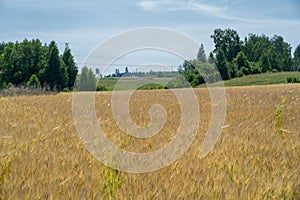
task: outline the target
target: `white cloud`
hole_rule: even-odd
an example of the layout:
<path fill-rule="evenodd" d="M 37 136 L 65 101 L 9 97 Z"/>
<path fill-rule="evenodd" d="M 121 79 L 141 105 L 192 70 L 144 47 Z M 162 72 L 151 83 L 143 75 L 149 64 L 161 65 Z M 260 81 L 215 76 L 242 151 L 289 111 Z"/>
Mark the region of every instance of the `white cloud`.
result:
<path fill-rule="evenodd" d="M 182 10 L 191 10 L 195 11 L 200 12 L 207 15 L 216 16 L 220 17 L 225 15 L 227 8 L 228 7 L 220 7 L 208 4 L 196 2 L 192 0 L 193 1 L 165 0 L 160 1 L 156 0 L 143 0 L 138 3 L 138 5 L 144 10 L 150 12 L 166 12 Z"/>
<path fill-rule="evenodd" d="M 156 0 L 142 0 L 138 5 L 144 10 L 150 12 L 158 12 L 171 11 L 168 9 L 177 7 L 178 2 L 175 3 L 174 1 L 170 0 L 164 0 L 160 1 Z"/>
<path fill-rule="evenodd" d="M 257 23 L 262 22 L 262 20 L 250 19 L 245 17 L 241 17 L 235 16 L 230 14 L 228 6 L 218 6 L 207 3 L 202 3 L 198 1 L 192 0 L 186 1 L 188 0 L 179 1 L 181 0 L 164 0 L 160 1 L 156 0 L 143 0 L 138 3 L 139 7 L 148 12 L 168 12 L 184 10 L 186 11 L 188 10 L 200 13 L 207 16 L 215 17 L 223 19 L 227 19 L 237 21 L 250 22 Z"/>
<path fill-rule="evenodd" d="M 139 7 L 148 12 L 168 12 L 184 10 L 186 11 L 188 10 L 200 13 L 207 16 L 216 17 L 222 19 L 226 19 L 230 20 L 250 23 L 273 24 L 278 24 L 279 22 L 284 23 L 299 23 L 299 20 L 282 19 L 274 18 L 261 18 L 259 19 L 255 18 L 251 18 L 247 16 L 241 17 L 231 13 L 228 6 L 228 0 L 225 0 L 225 6 L 218 6 L 207 3 L 200 2 L 195 0 L 160 0 L 162 1 L 156 0 L 143 0 L 138 3 Z"/>
<path fill-rule="evenodd" d="M 228 8 L 226 7 L 220 7 L 214 6 L 207 4 L 200 3 L 192 1 L 192 2 L 188 4 L 187 9 L 192 10 L 203 13 L 204 14 L 215 16 L 223 18 L 227 17 L 226 16 L 226 12 Z"/>

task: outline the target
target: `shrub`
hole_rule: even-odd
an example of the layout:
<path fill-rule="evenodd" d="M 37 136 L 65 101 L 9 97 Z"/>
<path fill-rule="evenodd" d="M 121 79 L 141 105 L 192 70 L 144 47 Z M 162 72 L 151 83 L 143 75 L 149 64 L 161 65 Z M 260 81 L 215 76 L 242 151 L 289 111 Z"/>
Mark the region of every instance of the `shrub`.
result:
<path fill-rule="evenodd" d="M 170 80 L 167 84 L 166 87 L 169 88 L 187 88 L 191 87 L 189 83 L 184 77 L 179 75 L 180 76 L 175 77 L 175 78 Z"/>
<path fill-rule="evenodd" d="M 248 68 L 244 67 L 241 67 L 240 72 L 241 70 L 244 75 L 248 75 L 250 73 Z"/>
<path fill-rule="evenodd" d="M 153 83 L 149 83 L 147 84 L 146 84 L 138 88 L 138 90 L 146 90 L 161 89 L 165 89 L 167 88 L 159 84 Z"/>
<path fill-rule="evenodd" d="M 38 78 L 34 73 L 30 78 L 28 82 L 27 81 L 27 86 L 33 88 L 40 88 L 41 86 L 40 82 Z"/>
<path fill-rule="evenodd" d="M 245 75 L 244 74 L 241 70 L 238 70 L 237 73 L 237 77 L 241 77 Z"/>
<path fill-rule="evenodd" d="M 108 91 L 108 90 L 104 85 L 100 84 L 98 84 L 96 88 L 96 91 Z"/>
<path fill-rule="evenodd" d="M 257 66 L 258 65 L 253 65 L 251 68 L 251 74 L 258 74 L 262 72 L 262 71 L 261 67 Z"/>
<path fill-rule="evenodd" d="M 63 89 L 62 88 L 62 92 L 71 92 L 71 90 L 67 87 Z"/>
<path fill-rule="evenodd" d="M 287 77 L 287 83 L 300 83 L 300 79 L 294 76 L 291 76 Z"/>
<path fill-rule="evenodd" d="M 5 82 L 2 83 L 4 84 L 0 85 L 1 90 L 2 89 L 7 89 L 13 87 L 13 85 L 10 81 L 8 84 Z"/>

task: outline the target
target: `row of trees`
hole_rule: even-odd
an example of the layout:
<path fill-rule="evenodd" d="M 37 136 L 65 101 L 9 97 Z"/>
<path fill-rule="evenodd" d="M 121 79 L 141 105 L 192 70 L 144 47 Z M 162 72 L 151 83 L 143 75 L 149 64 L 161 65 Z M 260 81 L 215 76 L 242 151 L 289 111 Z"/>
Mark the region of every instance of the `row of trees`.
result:
<path fill-rule="evenodd" d="M 69 48 L 65 48 L 63 54 L 59 56 L 59 51 L 56 43 L 53 40 L 49 45 L 45 44 L 44 45 L 37 39 L 30 40 L 25 39 L 21 42 L 0 43 L 0 89 L 12 85 L 16 87 L 22 86 L 37 87 L 41 87 L 47 90 L 57 90 L 59 91 L 63 89 L 72 90 L 77 76 L 78 70 L 73 57 Z"/>
<path fill-rule="evenodd" d="M 211 76 L 206 80 L 214 80 L 215 74 L 209 74 L 201 73 L 201 70 L 206 69 L 206 73 L 209 65 L 204 63 L 215 64 L 220 73 L 222 79 L 227 80 L 233 78 L 240 77 L 244 75 L 271 72 L 292 71 L 296 71 L 300 70 L 300 45 L 297 46 L 292 56 L 290 44 L 287 43 L 282 36 L 275 35 L 271 38 L 264 35 L 259 36 L 254 34 L 251 34 L 242 41 L 236 30 L 230 29 L 216 29 L 211 37 L 214 43 L 215 48 L 209 55 L 207 59 L 203 45 L 201 45 L 196 59 L 191 61 L 185 61 L 180 68 L 181 72 L 188 81 L 195 87 L 198 83 L 204 83 L 204 79 L 203 76 Z"/>
<path fill-rule="evenodd" d="M 214 82 L 219 80 L 219 76 L 214 69 L 215 65 L 220 73 L 222 79 L 227 80 L 233 78 L 240 77 L 244 75 L 268 72 L 295 71 L 300 70 L 300 45 L 295 49 L 292 56 L 290 44 L 284 41 L 283 37 L 275 35 L 271 38 L 264 35 L 259 36 L 254 34 L 250 34 L 242 41 L 236 30 L 230 29 L 216 29 L 211 36 L 214 43 L 214 49 L 207 58 L 204 50 L 204 46 L 201 44 L 196 60 L 186 61 L 180 66 L 179 71 L 188 82 L 194 87 L 205 82 Z M 49 90 L 73 90 L 74 84 L 77 77 L 77 85 L 79 90 L 95 90 L 96 84 L 96 77 L 92 70 L 85 67 L 82 70 L 81 74 L 77 76 L 78 70 L 70 50 L 67 46 L 62 55 L 59 55 L 58 47 L 54 41 L 44 45 L 37 39 L 30 40 L 25 39 L 21 42 L 0 43 L 0 89 L 10 86 L 40 87 Z M 162 72 L 151 72 L 148 74 L 129 72 L 127 67 L 123 74 L 117 69 L 113 76 L 117 77 L 138 75 L 143 76 L 162 76 Z M 183 87 L 187 84 L 178 77 L 171 82 L 170 87 Z M 96 69 L 96 74 L 100 74 L 99 69 Z M 170 72 L 170 77 L 174 77 L 174 74 Z"/>
<path fill-rule="evenodd" d="M 105 77 L 107 78 L 111 77 L 115 78 L 124 77 L 140 77 L 157 78 L 170 78 L 177 77 L 175 76 L 179 73 L 176 71 L 155 71 L 151 70 L 147 72 L 143 71 L 138 71 L 138 70 L 131 72 L 129 72 L 128 67 L 125 67 L 125 72 L 121 73 L 119 69 L 115 69 L 115 73 L 106 75 Z"/>

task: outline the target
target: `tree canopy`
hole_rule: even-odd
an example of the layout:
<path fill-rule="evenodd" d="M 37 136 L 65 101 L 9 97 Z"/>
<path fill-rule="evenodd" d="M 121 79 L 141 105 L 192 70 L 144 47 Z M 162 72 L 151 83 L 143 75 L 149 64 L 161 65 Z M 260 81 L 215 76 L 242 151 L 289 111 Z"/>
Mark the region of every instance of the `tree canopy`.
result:
<path fill-rule="evenodd" d="M 77 84 L 78 84 L 76 88 L 77 90 L 82 91 L 95 91 L 96 89 L 96 77 L 92 69 L 88 69 L 86 66 L 82 68 L 81 73 L 78 77 Z"/>
<path fill-rule="evenodd" d="M 201 43 L 196 60 L 184 61 L 183 65 L 180 72 L 190 83 L 193 86 L 203 82 L 205 73 L 199 73 L 199 63 L 195 63 L 195 61 L 202 62 L 207 62 L 211 64 L 215 64 L 216 68 L 218 69 L 222 79 L 225 80 L 250 74 L 255 74 L 265 72 L 300 71 L 300 45 L 298 45 L 294 52 L 292 58 L 291 45 L 286 42 L 282 36 L 274 35 L 273 37 L 269 37 L 264 34 L 260 36 L 254 34 L 250 34 L 242 41 L 237 31 L 232 29 L 215 29 L 211 37 L 214 43 L 214 50 L 210 52 L 207 61 L 203 46 Z"/>
<path fill-rule="evenodd" d="M 49 45 L 45 44 L 44 45 L 37 39 L 29 40 L 25 39 L 21 42 L 16 42 L 0 43 L 0 88 L 6 85 L 23 86 L 23 87 L 35 85 L 48 90 L 57 90 L 59 91 L 65 88 L 72 90 L 77 74 L 77 67 L 75 63 L 70 49 L 66 49 L 62 56 L 59 55 L 59 51 L 56 44 L 53 40 Z"/>
<path fill-rule="evenodd" d="M 216 29 L 211 37 L 215 45 L 215 48 L 212 53 L 216 56 L 215 63 L 221 74 L 228 70 L 224 69 L 229 66 L 230 78 L 238 77 L 244 75 L 265 72 L 295 71 L 296 71 L 297 62 L 296 55 L 294 55 L 294 60 L 292 57 L 290 44 L 287 43 L 282 36 L 275 35 L 271 38 L 265 35 L 258 36 L 254 34 L 249 34 L 243 42 L 236 30 L 229 29 Z M 219 61 L 218 58 L 221 49 L 224 54 L 227 65 Z M 212 60 L 213 54 L 208 57 Z M 295 51 L 297 51 L 297 47 Z"/>

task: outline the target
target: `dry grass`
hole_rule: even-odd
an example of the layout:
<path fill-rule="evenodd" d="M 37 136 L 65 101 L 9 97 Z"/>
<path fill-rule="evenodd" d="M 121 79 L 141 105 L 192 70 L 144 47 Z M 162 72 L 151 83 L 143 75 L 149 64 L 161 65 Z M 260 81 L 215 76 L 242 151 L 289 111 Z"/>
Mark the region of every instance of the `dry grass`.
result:
<path fill-rule="evenodd" d="M 224 129 L 213 151 L 201 161 L 198 157 L 205 134 L 209 126 L 210 116 L 210 102 L 208 93 L 206 89 L 196 89 L 201 113 L 198 132 L 194 142 L 186 153 L 177 161 L 168 167 L 151 173 L 137 174 L 123 173 L 106 167 L 97 161 L 84 147 L 81 143 L 75 129 L 72 116 L 72 94 L 63 94 L 44 96 L 24 96 L 0 98 L 0 199 L 300 199 L 300 85 L 278 85 L 270 86 L 227 88 L 227 115 Z M 166 125 L 158 136 L 145 140 L 132 138 L 120 131 L 112 117 L 110 102 L 111 92 L 97 93 L 96 109 L 101 127 L 112 141 L 127 150 L 139 152 L 147 152 L 158 149 L 171 140 L 180 122 L 180 106 L 173 94 L 166 91 L 137 91 L 132 99 L 130 111 L 134 120 L 139 124 L 144 126 L 149 123 L 148 108 L 153 103 L 160 103 L 165 107 L 168 117 Z M 281 119 L 281 126 L 276 126 L 277 119 Z M 278 114 L 280 105 L 283 111 Z M 283 98 L 286 103 L 282 106 Z"/>

